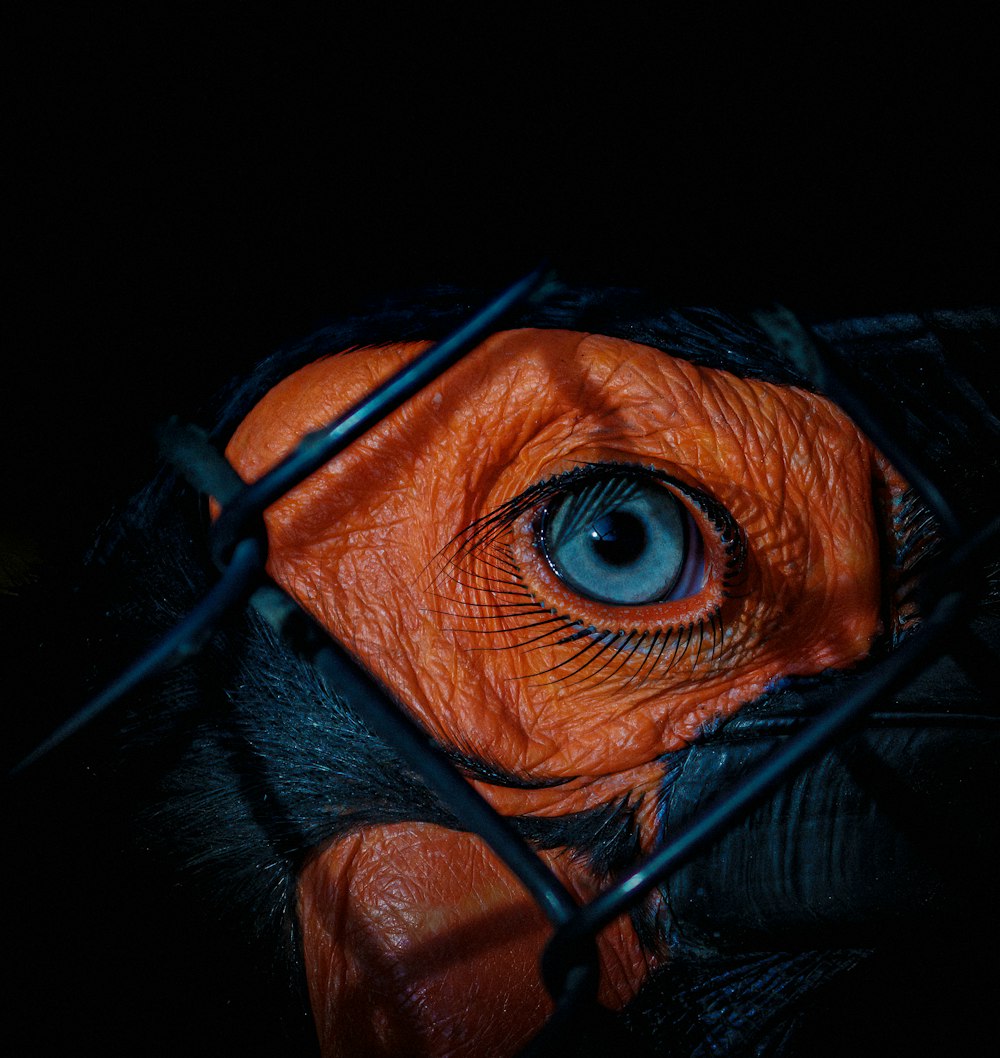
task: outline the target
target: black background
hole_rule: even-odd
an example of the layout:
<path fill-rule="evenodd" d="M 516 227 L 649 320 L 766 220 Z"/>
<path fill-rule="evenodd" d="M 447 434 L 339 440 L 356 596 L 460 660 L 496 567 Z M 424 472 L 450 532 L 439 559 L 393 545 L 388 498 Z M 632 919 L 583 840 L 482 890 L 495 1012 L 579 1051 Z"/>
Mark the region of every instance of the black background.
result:
<path fill-rule="evenodd" d="M 35 552 L 43 579 L 73 568 L 98 522 L 152 471 L 152 427 L 174 411 L 197 420 L 212 393 L 268 352 L 381 291 L 441 281 L 497 288 L 545 255 L 567 279 L 644 285 L 662 293 L 665 303 L 751 304 L 779 300 L 818 315 L 966 305 L 996 300 L 997 215 L 990 141 L 995 138 L 994 62 L 981 27 L 931 20 L 845 22 L 840 12 L 813 13 L 809 25 L 724 21 L 711 13 L 697 21 L 540 25 L 518 13 L 415 15 L 369 6 L 364 19 L 337 6 L 310 25 L 195 8 L 162 17 L 117 6 L 75 13 L 25 6 L 10 37 L 8 132 L 5 137 L 8 270 L 0 427 L 4 467 L 0 529 L 18 554 Z M 75 982 L 76 998 L 50 1005 L 29 980 L 21 991 L 33 998 L 13 1023 L 30 1027 L 54 1010 L 114 1017 L 107 984 L 143 973 L 126 923 L 100 920 L 129 890 L 128 879 L 108 880 L 93 862 L 67 868 L 65 879 L 42 885 L 45 907 L 34 906 L 31 843 L 14 851 L 28 936 L 32 916 L 74 914 L 99 893 L 97 919 L 85 928 L 46 923 L 40 935 L 78 949 L 103 934 L 116 967 L 105 981 Z M 77 975 L 93 974 L 100 954 L 46 950 L 18 968 L 51 986 L 60 958 Z M 38 862 L 51 865 L 60 836 L 49 817 L 38 822 Z M 9 700 L 44 716 L 48 703 L 8 683 Z M 47 1026 L 41 1038 L 76 1039 L 75 1030 Z M 52 911 L 52 892 L 69 887 L 79 893 Z M 136 1034 L 143 1014 L 120 1012 L 127 1033 Z M 19 620 L 16 596 L 2 598 L 4 616 Z M 113 1041 L 113 1027 L 79 1036 Z M 79 819 L 69 848 L 85 847 Z M 50 628 L 60 629 L 57 593 Z"/>
<path fill-rule="evenodd" d="M 9 273 L 3 386 L 4 526 L 29 533 L 59 554 L 107 508 L 109 497 L 146 473 L 151 425 L 175 410 L 196 416 L 200 400 L 280 343 L 302 335 L 368 293 L 440 280 L 498 286 L 545 254 L 569 278 L 650 285 L 672 303 L 785 301 L 823 314 L 983 302 L 995 291 L 997 215 L 989 145 L 996 115 L 988 48 L 979 27 L 929 20 L 846 22 L 833 13 L 777 27 L 748 18 L 618 24 L 606 20 L 551 26 L 400 15 L 387 9 L 359 18 L 338 10 L 308 25 L 200 10 L 160 17 L 117 9 L 71 15 L 32 7 L 12 38 L 12 120 L 7 140 Z"/>

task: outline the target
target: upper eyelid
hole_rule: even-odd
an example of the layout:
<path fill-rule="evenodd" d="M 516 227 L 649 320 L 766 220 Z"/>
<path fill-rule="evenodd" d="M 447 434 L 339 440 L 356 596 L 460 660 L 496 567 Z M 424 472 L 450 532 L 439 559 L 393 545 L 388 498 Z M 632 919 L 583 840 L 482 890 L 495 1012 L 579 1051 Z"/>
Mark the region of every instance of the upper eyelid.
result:
<path fill-rule="evenodd" d="M 678 492 L 693 503 L 713 522 L 723 522 L 725 531 L 734 532 L 742 538 L 742 533 L 726 507 L 703 488 L 690 484 L 654 466 L 644 463 L 620 461 L 587 462 L 545 478 L 476 519 L 452 537 L 449 545 L 472 531 L 483 530 L 492 525 L 510 525 L 533 505 L 558 495 L 572 485 L 589 477 L 598 477 L 603 474 L 613 475 L 615 471 L 643 474 Z"/>
<path fill-rule="evenodd" d="M 599 463 L 587 462 L 549 476 L 533 484 L 515 496 L 482 515 L 454 535 L 449 542 L 453 542 L 472 530 L 485 527 L 496 522 L 503 521 L 508 524 L 524 513 L 530 502 L 539 503 L 556 495 L 578 481 L 603 472 L 611 473 L 614 469 L 649 473 L 666 483 L 678 485 L 685 492 L 689 487 L 653 468 L 643 464 L 627 462 L 605 462 Z"/>

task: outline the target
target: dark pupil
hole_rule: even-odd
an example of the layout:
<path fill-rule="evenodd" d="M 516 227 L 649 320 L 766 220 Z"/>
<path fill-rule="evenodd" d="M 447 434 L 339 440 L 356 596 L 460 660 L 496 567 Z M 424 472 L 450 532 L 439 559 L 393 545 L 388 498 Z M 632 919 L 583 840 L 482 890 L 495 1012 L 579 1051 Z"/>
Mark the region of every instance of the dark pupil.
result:
<path fill-rule="evenodd" d="M 615 511 L 592 520 L 589 532 L 594 552 L 605 562 L 614 566 L 621 566 L 636 561 L 645 548 L 647 536 L 643 523 L 635 516 L 627 512 Z"/>

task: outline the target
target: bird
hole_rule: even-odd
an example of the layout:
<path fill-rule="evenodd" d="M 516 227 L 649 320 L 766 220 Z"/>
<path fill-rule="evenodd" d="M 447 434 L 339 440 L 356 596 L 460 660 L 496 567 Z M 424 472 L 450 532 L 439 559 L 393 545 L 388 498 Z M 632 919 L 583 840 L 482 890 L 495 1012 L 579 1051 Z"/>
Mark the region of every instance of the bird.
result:
<path fill-rule="evenodd" d="M 999 314 L 976 309 L 814 320 L 808 334 L 831 349 L 862 395 L 860 413 L 781 344 L 781 312 L 666 307 L 646 290 L 552 284 L 381 421 L 266 508 L 267 575 L 396 705 L 533 852 L 575 904 L 586 905 L 647 860 L 695 811 L 914 641 L 934 610 L 925 586 L 958 543 L 939 511 L 959 510 L 963 533 L 995 519 L 995 392 L 962 373 L 974 351 L 996 344 Z M 708 1055 L 880 1054 L 879 1021 L 899 1026 L 940 973 L 916 984 L 909 933 L 920 920 L 957 934 L 955 892 L 967 892 L 987 935 L 994 926 L 978 854 L 995 830 L 975 812 L 997 753 L 995 708 L 968 643 L 995 644 L 995 552 L 978 558 L 973 616 L 963 615 L 962 643 L 905 688 L 883 697 L 858 727 L 598 933 L 596 1002 L 563 1039 L 545 1033 L 554 1006 L 541 965 L 554 926 L 504 860 L 375 728 L 346 690 L 325 678 L 252 606 L 240 608 L 192 657 L 128 697 L 126 709 L 98 726 L 81 764 L 107 804 L 128 805 L 122 827 L 143 863 L 158 864 L 219 929 L 218 959 L 255 983 L 235 1003 L 247 1040 L 284 1054 L 514 1056 L 540 1038 L 545 1053 Z M 442 286 L 339 321 L 266 359 L 225 395 L 209 436 L 243 483 L 259 481 L 304 441 L 423 355 L 476 308 L 470 292 Z M 89 683 L 96 686 L 194 607 L 215 577 L 208 540 L 220 509 L 167 466 L 101 533 L 78 594 Z M 925 458 L 947 498 L 940 509 L 913 478 Z M 863 409 L 874 406 L 899 452 L 866 433 Z M 996 968 L 985 951 L 978 980 Z"/>

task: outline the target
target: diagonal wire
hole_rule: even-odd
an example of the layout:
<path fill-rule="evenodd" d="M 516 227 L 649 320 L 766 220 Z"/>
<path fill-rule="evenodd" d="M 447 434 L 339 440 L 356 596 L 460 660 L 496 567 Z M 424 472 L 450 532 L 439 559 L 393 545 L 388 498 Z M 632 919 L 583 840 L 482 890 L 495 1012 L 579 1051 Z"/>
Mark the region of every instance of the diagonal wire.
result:
<path fill-rule="evenodd" d="M 325 427 L 306 436 L 291 453 L 269 472 L 252 484 L 245 487 L 220 513 L 213 530 L 213 553 L 216 561 L 224 563 L 228 552 L 261 516 L 264 510 L 441 374 L 493 332 L 510 313 L 538 291 L 548 276 L 544 265 L 540 265 L 514 283 L 446 338 L 432 346 Z"/>
<path fill-rule="evenodd" d="M 88 702 L 55 730 L 10 770 L 10 777 L 16 777 L 61 745 L 108 710 L 113 705 L 150 678 L 195 655 L 209 638 L 225 614 L 247 598 L 256 582 L 263 564 L 264 556 L 260 543 L 255 539 L 240 541 L 234 551 L 230 562 L 218 580 L 189 614 Z"/>
<path fill-rule="evenodd" d="M 551 940 L 544 957 L 548 977 L 557 980 L 576 963 L 575 945 L 592 937 L 612 921 L 637 905 L 652 888 L 724 833 L 826 748 L 840 738 L 869 710 L 876 699 L 895 690 L 911 676 L 934 659 L 944 636 L 952 630 L 967 601 L 967 595 L 956 593 L 944 598 L 922 625 L 895 653 L 883 661 L 846 693 L 736 784 L 675 830 L 665 844 L 640 865 L 584 907 Z"/>
<path fill-rule="evenodd" d="M 543 956 L 543 975 L 556 994 L 585 955 L 585 947 L 600 930 L 637 905 L 654 886 L 716 840 L 815 757 L 846 734 L 879 697 L 892 692 L 935 659 L 947 634 L 965 617 L 978 591 L 969 578 L 969 568 L 995 540 L 1000 532 L 1000 520 L 996 519 L 959 543 L 963 528 L 961 519 L 924 467 L 924 459 L 882 426 L 874 409 L 865 401 L 856 378 L 789 310 L 780 307 L 754 316 L 767 335 L 852 415 L 923 497 L 956 546 L 952 558 L 930 574 L 940 593 L 932 610 L 915 633 L 895 653 L 882 662 L 745 777 L 672 832 L 670 839 L 646 860 L 585 906 L 552 937 Z"/>
<path fill-rule="evenodd" d="M 8 773 L 14 778 L 89 724 L 144 681 L 197 652 L 228 610 L 246 598 L 266 559 L 267 545 L 259 523 L 263 509 L 349 444 L 476 346 L 514 309 L 537 292 L 550 277 L 543 264 L 515 282 L 444 339 L 436 343 L 325 428 L 309 436 L 278 466 L 251 486 L 245 486 L 226 460 L 208 455 L 201 430 L 171 421 L 159 430 L 161 448 L 192 486 L 224 503 L 213 533 L 213 556 L 223 573 L 220 579 L 182 621 L 21 760 Z"/>

